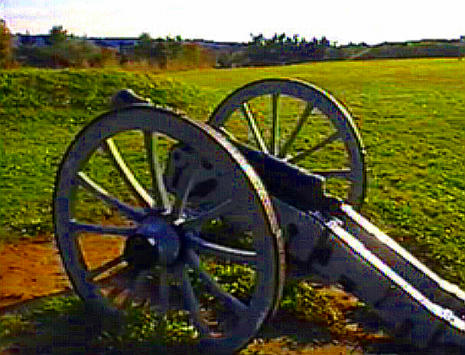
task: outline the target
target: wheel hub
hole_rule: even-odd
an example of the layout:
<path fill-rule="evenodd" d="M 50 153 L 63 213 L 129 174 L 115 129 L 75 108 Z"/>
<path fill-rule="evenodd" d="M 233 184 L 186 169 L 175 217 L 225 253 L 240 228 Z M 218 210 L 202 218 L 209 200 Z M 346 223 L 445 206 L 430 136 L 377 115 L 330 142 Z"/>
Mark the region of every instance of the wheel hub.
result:
<path fill-rule="evenodd" d="M 176 232 L 164 219 L 154 216 L 150 216 L 145 219 L 140 227 L 135 234 L 129 237 L 125 244 L 124 256 L 127 262 L 139 268 L 148 268 L 155 265 L 171 265 L 178 259 L 180 247 L 180 238 Z"/>

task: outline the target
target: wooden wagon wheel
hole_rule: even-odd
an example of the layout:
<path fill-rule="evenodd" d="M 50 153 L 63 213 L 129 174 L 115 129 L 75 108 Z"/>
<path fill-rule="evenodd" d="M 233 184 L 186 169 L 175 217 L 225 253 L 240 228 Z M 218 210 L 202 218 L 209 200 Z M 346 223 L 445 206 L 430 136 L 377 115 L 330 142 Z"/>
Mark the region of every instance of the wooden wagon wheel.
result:
<path fill-rule="evenodd" d="M 281 159 L 288 163 L 293 164 L 326 178 L 328 192 L 333 195 L 342 197 L 356 208 L 360 208 L 365 196 L 366 188 L 366 174 L 364 160 L 364 148 L 359 134 L 348 111 L 329 94 L 316 86 L 298 80 L 282 79 L 266 79 L 250 83 L 236 90 L 223 100 L 209 118 L 208 124 L 221 130 L 238 142 Z"/>
<path fill-rule="evenodd" d="M 77 293 L 93 309 L 123 319 L 135 309 L 168 314 L 174 310 L 183 310 L 193 330 L 194 346 L 203 353 L 229 354 L 245 345 L 276 308 L 283 286 L 284 251 L 275 215 L 268 196 L 257 176 L 234 146 L 209 126 L 191 121 L 170 111 L 141 104 L 104 114 L 93 121 L 79 133 L 66 152 L 57 175 L 54 196 L 54 220 L 56 240 L 67 272 Z M 220 230 L 223 216 L 237 223 L 227 230 Z M 104 245 L 108 255 L 99 252 Z"/>

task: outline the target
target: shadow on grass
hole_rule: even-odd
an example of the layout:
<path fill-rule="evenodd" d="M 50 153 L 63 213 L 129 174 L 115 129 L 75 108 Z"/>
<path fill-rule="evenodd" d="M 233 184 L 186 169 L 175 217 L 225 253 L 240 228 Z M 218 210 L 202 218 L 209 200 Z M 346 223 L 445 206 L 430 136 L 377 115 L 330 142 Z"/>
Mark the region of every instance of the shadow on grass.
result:
<path fill-rule="evenodd" d="M 155 319 L 133 317 L 133 322 L 122 330 L 117 327 L 119 322 L 112 317 L 87 309 L 81 301 L 75 296 L 67 297 L 62 296 L 50 298 L 41 304 L 20 312 L 0 317 L 0 355 L 25 354 L 62 354 L 67 355 L 122 354 L 195 354 L 191 345 L 179 343 L 167 346 L 165 341 L 170 335 L 166 332 L 160 331 Z M 327 344 L 336 341 L 328 329 L 307 321 L 297 319 L 294 315 L 285 311 L 278 311 L 274 318 L 264 325 L 256 336 L 261 339 L 291 338 L 295 343 L 314 345 Z M 403 353 L 408 349 L 393 348 L 392 344 L 387 348 L 382 346 L 371 349 L 370 353 Z M 249 354 L 247 350 L 243 353 Z"/>
<path fill-rule="evenodd" d="M 0 349 L 4 349 L 0 354 L 74 354 L 78 355 L 89 354 L 193 354 L 193 349 L 186 345 L 178 345 L 174 347 L 156 343 L 152 341 L 120 339 L 103 331 L 100 319 L 87 312 L 82 308 L 80 311 L 68 312 L 61 314 L 50 314 L 36 315 L 33 327 L 3 338 L 0 342 Z M 331 338 L 329 334 L 323 330 L 316 329 L 307 323 L 296 320 L 287 314 L 282 314 L 263 328 L 257 336 L 268 339 L 270 338 L 290 336 L 300 343 L 311 343 L 317 340 L 323 343 L 329 342 Z"/>
<path fill-rule="evenodd" d="M 133 317 L 135 321 L 130 328 L 119 326 L 120 322 L 112 316 L 102 314 L 89 309 L 76 297 L 58 297 L 49 299 L 42 304 L 18 313 L 11 313 L 0 317 L 0 355 L 21 354 L 61 354 L 65 355 L 104 354 L 187 354 L 193 353 L 191 346 L 184 344 L 176 344 L 168 347 L 164 342 L 156 343 L 158 327 L 152 324 L 157 321 L 153 319 L 137 319 Z M 161 333 L 161 338 L 166 337 L 166 333 Z"/>
<path fill-rule="evenodd" d="M 161 341 L 157 343 L 153 341 L 157 338 L 156 330 L 146 321 L 135 320 L 135 324 L 129 329 L 116 331 L 117 321 L 112 320 L 112 318 L 86 308 L 82 302 L 75 296 L 67 297 L 62 296 L 51 298 L 32 307 L 24 309 L 17 313 L 11 313 L 0 318 L 0 355 L 21 354 L 120 354 L 194 354 L 192 347 L 185 344 L 167 345 Z M 332 340 L 331 335 L 328 330 L 310 323 L 297 319 L 292 315 L 284 311 L 279 311 L 272 320 L 263 326 L 257 336 L 264 339 L 269 339 L 281 337 L 290 337 L 297 342 L 310 344 L 327 343 Z M 158 337 L 167 336 L 166 332 Z"/>

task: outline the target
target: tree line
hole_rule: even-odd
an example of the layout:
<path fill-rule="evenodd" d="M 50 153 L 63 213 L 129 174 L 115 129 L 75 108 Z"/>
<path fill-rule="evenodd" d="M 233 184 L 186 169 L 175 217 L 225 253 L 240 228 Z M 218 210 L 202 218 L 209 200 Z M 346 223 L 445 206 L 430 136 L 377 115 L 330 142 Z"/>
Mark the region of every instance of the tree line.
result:
<path fill-rule="evenodd" d="M 152 39 L 148 33 L 142 33 L 133 49 L 120 53 L 113 49 L 99 46 L 83 38 L 76 37 L 61 26 L 53 26 L 46 38 L 46 46 L 39 46 L 27 42 L 19 44 L 15 49 L 12 45 L 12 36 L 4 21 L 0 21 L 0 67 L 6 68 L 24 65 L 26 66 L 60 68 L 67 67 L 101 67 L 118 65 L 125 66 L 140 66 L 163 70 L 170 69 L 186 69 L 204 67 L 211 67 L 215 65 L 215 56 L 206 49 L 194 43 L 186 42 L 180 36 Z"/>
<path fill-rule="evenodd" d="M 139 36 L 137 44 L 134 48 L 134 52 L 125 54 L 121 59 L 123 63 L 132 61 L 145 62 L 150 66 L 157 67 L 162 70 L 167 69 L 182 69 L 208 67 L 214 67 L 216 60 L 214 53 L 199 45 L 182 39 L 179 35 L 173 38 L 171 37 L 152 39 L 148 33 L 144 33 Z"/>
<path fill-rule="evenodd" d="M 0 67 L 6 68 L 23 65 L 28 66 L 60 68 L 65 67 L 101 67 L 118 65 L 128 68 L 136 68 L 163 70 L 191 69 L 205 67 L 221 67 L 278 65 L 323 60 L 436 57 L 457 57 L 461 58 L 465 56 L 465 40 L 459 41 L 450 40 L 446 43 L 435 41 L 395 43 L 385 43 L 371 47 L 365 43 L 337 46 L 324 36 L 319 39 L 315 37 L 309 40 L 296 34 L 290 36 L 284 33 L 276 34 L 267 39 L 263 34 L 250 34 L 251 38 L 248 43 L 218 46 L 216 50 L 208 49 L 193 41 L 182 39 L 181 36 L 161 38 L 153 38 L 147 33 L 143 33 L 138 37 L 135 46 L 119 52 L 114 49 L 103 47 L 68 33 L 62 26 L 54 26 L 49 32 L 46 46 L 37 46 L 32 43 L 22 43 L 16 48 L 12 47 L 12 36 L 4 21 L 0 19 Z"/>
<path fill-rule="evenodd" d="M 251 38 L 247 45 L 246 49 L 240 52 L 222 54 L 218 60 L 219 64 L 223 66 L 242 65 L 272 65 L 317 60 L 324 60 L 328 48 L 331 47 L 330 41 L 324 36 L 320 39 L 313 37 L 312 40 L 307 41 L 305 37 L 301 37 L 297 34 L 289 36 L 285 33 L 277 34 L 276 32 L 272 37 L 267 38 L 261 33 L 257 35 L 250 34 Z"/>
<path fill-rule="evenodd" d="M 49 32 L 49 36 L 47 37 L 45 46 L 37 46 L 26 41 L 15 48 L 14 55 L 14 59 L 17 65 L 22 65 L 38 67 L 50 67 L 54 68 L 71 67 L 102 67 L 109 63 L 114 57 L 114 53 L 110 50 L 99 47 L 83 39 L 70 34 L 61 26 L 54 26 Z"/>
<path fill-rule="evenodd" d="M 322 60 L 324 57 L 326 49 L 331 46 L 329 41 L 324 35 L 320 40 L 315 37 L 309 42 L 305 38 L 295 34 L 291 37 L 283 33 L 279 35 L 275 33 L 272 37 L 267 39 L 261 34 L 255 36 L 251 34 L 252 39 L 248 46 L 248 56 L 251 61 L 268 61 L 275 62 L 281 60 L 285 62 L 307 60 Z"/>

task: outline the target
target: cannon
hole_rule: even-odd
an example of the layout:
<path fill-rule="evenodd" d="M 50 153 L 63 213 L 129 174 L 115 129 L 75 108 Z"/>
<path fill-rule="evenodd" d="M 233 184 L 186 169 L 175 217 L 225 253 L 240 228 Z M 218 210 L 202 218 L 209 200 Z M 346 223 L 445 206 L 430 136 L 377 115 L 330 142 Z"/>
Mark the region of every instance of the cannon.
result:
<path fill-rule="evenodd" d="M 418 349 L 449 349 L 465 353 L 465 292 L 441 278 L 360 214 L 366 191 L 366 170 L 364 145 L 348 110 L 328 93 L 312 84 L 290 79 L 266 79 L 247 84 L 227 96 L 204 123 L 189 119 L 182 113 L 158 106 L 126 89 L 113 96 L 113 108 L 92 121 L 78 134 L 65 153 L 56 177 L 54 196 L 54 224 L 56 240 L 64 266 L 76 292 L 94 312 L 103 318 L 123 323 L 134 309 L 182 317 L 193 332 L 191 350 L 212 354 L 230 354 L 244 347 L 276 310 L 286 280 L 305 277 L 340 285 L 371 306 L 385 329 Z"/>

